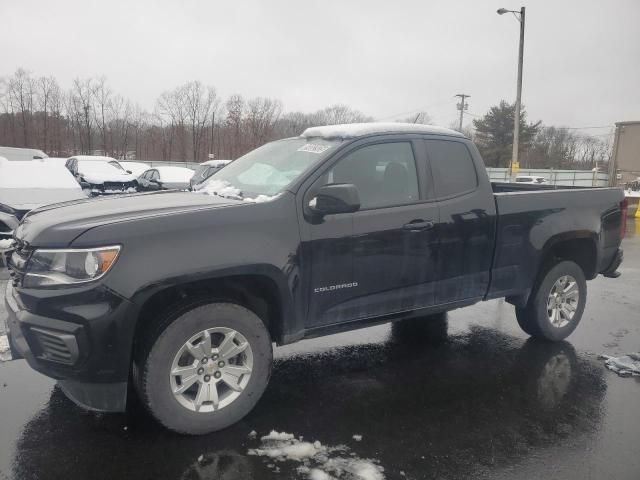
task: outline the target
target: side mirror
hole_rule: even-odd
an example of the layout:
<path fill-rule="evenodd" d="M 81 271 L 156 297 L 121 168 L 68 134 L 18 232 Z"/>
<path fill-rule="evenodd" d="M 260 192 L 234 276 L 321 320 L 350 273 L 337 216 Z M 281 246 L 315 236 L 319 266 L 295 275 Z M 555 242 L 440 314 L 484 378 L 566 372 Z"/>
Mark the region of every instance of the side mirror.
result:
<path fill-rule="evenodd" d="M 91 189 L 91 185 L 87 182 L 83 180 L 79 180 L 79 183 L 82 189 Z"/>
<path fill-rule="evenodd" d="M 360 201 L 357 189 L 354 184 L 332 184 L 321 187 L 315 197 L 310 200 L 308 206 L 313 213 L 324 216 L 329 214 L 352 213 L 360 209 Z"/>
<path fill-rule="evenodd" d="M 125 171 L 129 174 L 130 174 L 134 173 L 130 170 L 127 170 Z"/>

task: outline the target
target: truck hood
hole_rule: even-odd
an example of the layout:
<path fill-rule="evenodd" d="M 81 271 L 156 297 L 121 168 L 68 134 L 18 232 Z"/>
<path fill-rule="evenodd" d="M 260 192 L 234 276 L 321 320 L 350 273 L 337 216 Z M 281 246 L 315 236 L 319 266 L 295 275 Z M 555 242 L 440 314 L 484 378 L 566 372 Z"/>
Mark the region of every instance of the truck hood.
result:
<path fill-rule="evenodd" d="M 170 191 L 156 192 L 78 200 L 46 206 L 32 211 L 25 216 L 15 231 L 15 238 L 35 247 L 66 247 L 77 237 L 93 227 L 140 218 L 186 213 L 197 210 L 218 208 L 226 206 L 244 204 L 240 201 L 211 195 L 188 192 Z"/>

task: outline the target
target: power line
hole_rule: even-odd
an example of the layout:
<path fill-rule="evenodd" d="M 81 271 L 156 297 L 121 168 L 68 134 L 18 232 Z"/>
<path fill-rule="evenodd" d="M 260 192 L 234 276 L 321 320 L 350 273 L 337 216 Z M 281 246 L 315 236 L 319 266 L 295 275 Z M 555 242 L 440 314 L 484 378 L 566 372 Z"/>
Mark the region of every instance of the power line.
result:
<path fill-rule="evenodd" d="M 400 116 L 418 112 L 421 111 L 426 111 L 431 108 L 442 105 L 449 102 L 449 100 L 439 101 L 422 107 L 394 114 L 384 117 L 377 119 L 380 120 L 386 120 L 394 118 Z"/>

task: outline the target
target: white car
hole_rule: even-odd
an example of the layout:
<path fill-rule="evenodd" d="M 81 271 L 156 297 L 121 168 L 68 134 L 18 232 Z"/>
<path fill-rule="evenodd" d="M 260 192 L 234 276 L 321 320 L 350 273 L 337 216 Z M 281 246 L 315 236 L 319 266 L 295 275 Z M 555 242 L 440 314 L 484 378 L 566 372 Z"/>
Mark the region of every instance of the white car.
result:
<path fill-rule="evenodd" d="M 66 162 L 66 167 L 78 180 L 84 189 L 89 191 L 93 195 L 133 193 L 137 191 L 137 181 L 135 175 L 130 174 L 120 165 L 118 161 L 110 157 L 92 156 L 85 156 L 81 155 L 68 158 Z"/>
<path fill-rule="evenodd" d="M 517 176 L 515 180 L 516 183 L 535 184 L 546 184 L 547 180 L 543 177 L 539 176 L 526 176 L 522 175 L 524 176 Z"/>
<path fill-rule="evenodd" d="M 9 161 L 28 161 L 36 159 L 43 159 L 48 157 L 42 150 L 25 148 L 6 147 L 0 146 L 0 157 L 4 158 Z"/>
<path fill-rule="evenodd" d="M 129 173 L 130 173 L 137 177 L 141 175 L 145 171 L 151 168 L 149 164 L 141 162 L 129 161 L 118 161 L 119 165 Z"/>
<path fill-rule="evenodd" d="M 45 205 L 84 198 L 88 198 L 74 177 L 63 165 L 48 162 L 49 159 L 20 161 L 10 161 L 0 156 L 0 240 L 6 240 L 10 238 L 14 229 L 25 214 L 31 210 Z"/>
<path fill-rule="evenodd" d="M 139 190 L 144 191 L 171 190 L 185 190 L 189 188 L 189 184 L 194 172 L 193 170 L 185 167 L 169 166 L 162 166 L 148 169 L 138 178 Z"/>

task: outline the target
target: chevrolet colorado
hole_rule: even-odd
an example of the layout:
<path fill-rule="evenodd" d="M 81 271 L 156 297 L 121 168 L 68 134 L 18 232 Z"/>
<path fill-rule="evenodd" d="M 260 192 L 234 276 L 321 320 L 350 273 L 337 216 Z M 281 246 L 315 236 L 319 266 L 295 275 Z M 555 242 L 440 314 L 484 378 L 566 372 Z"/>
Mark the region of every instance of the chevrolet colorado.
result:
<path fill-rule="evenodd" d="M 374 123 L 309 128 L 300 136 L 266 144 L 231 163 L 210 178 L 198 193 L 172 191 L 73 201 L 40 208 L 27 214 L 14 232 L 14 245 L 6 254 L 11 277 L 6 293 L 9 339 L 14 356 L 23 356 L 33 368 L 57 380 L 68 397 L 87 408 L 102 411 L 123 411 L 130 384 L 157 420 L 174 431 L 195 435 L 218 430 L 238 421 L 254 407 L 270 379 L 273 346 L 383 322 L 428 319 L 430 315 L 502 296 L 515 306 L 517 321 L 527 334 L 552 341 L 566 338 L 582 318 L 587 292 L 586 282 L 600 274 L 615 278 L 621 261 L 626 207 L 622 190 L 615 188 L 551 188 L 543 185 L 491 184 L 475 144 L 456 131 L 419 125 Z"/>

